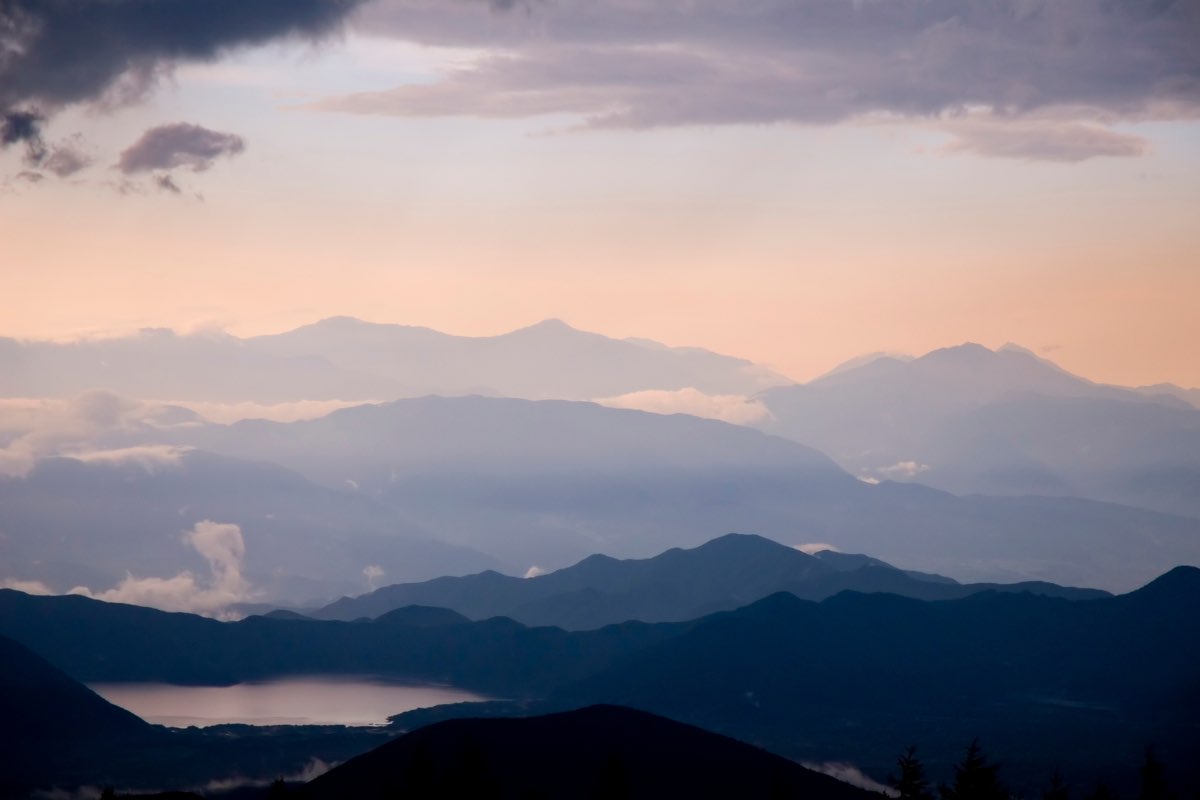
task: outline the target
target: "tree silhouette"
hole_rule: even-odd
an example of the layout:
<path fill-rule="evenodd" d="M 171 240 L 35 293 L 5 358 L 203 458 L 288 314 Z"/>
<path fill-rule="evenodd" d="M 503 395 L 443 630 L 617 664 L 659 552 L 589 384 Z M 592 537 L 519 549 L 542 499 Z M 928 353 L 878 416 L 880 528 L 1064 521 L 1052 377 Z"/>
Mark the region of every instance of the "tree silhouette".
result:
<path fill-rule="evenodd" d="M 1167 800 L 1167 791 L 1164 766 L 1154 755 L 1153 746 L 1146 748 L 1144 761 L 1140 771 L 1141 779 L 1141 789 L 1137 800 Z"/>
<path fill-rule="evenodd" d="M 963 760 L 955 766 L 955 778 L 953 786 L 940 786 L 940 794 L 944 800 L 1008 800 L 1008 792 L 999 781 L 998 774 L 999 765 L 989 763 L 977 738 L 969 746 Z"/>
<path fill-rule="evenodd" d="M 1115 796 L 1112 791 L 1106 783 L 1101 782 L 1096 785 L 1092 792 L 1085 797 L 1084 800 L 1116 800 Z"/>
<path fill-rule="evenodd" d="M 1069 786 L 1064 781 L 1060 769 L 1056 767 L 1050 779 L 1049 784 L 1042 794 L 1043 800 L 1069 800 L 1070 792 Z"/>
<path fill-rule="evenodd" d="M 900 800 L 934 800 L 934 795 L 930 789 L 930 785 L 925 773 L 923 764 L 916 755 L 916 745 L 911 745 L 897 759 L 897 765 L 900 773 L 896 776 L 888 776 L 889 783 L 893 789 L 897 790 Z"/>

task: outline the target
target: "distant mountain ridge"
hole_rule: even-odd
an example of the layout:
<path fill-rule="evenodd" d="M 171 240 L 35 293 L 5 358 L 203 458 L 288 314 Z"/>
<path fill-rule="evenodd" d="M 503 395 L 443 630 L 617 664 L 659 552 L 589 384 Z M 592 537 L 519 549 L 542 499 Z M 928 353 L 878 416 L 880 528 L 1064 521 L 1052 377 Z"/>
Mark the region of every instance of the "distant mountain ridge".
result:
<path fill-rule="evenodd" d="M 812 556 L 756 535 L 729 534 L 690 550 L 676 548 L 645 560 L 619 560 L 596 554 L 568 568 L 525 579 L 487 572 L 469 576 L 440 578 L 423 583 L 391 585 L 355 598 L 346 598 L 307 613 L 314 618 L 347 620 L 379 616 L 407 606 L 420 605 L 447 607 L 477 620 L 503 615 L 528 625 L 552 625 L 570 630 L 583 630 L 630 620 L 649 622 L 683 621 L 743 606 L 782 590 L 804 599 L 821 600 L 846 590 L 865 592 L 880 591 L 926 600 L 958 598 L 982 591 L 1024 591 L 1073 599 L 1091 599 L 1107 596 L 1106 592 L 1036 583 L 963 585 L 943 577 L 903 571 L 875 559 L 823 551 Z"/>
<path fill-rule="evenodd" d="M 433 394 L 483 394 L 531 398 L 593 399 L 652 389 L 671 390 L 692 387 L 711 394 L 747 394 L 792 381 L 752 362 L 696 348 L 673 348 L 648 340 L 616 339 L 576 329 L 556 319 L 496 336 L 471 337 L 446 334 L 426 328 L 366 322 L 348 317 L 333 317 L 280 334 L 242 338 L 222 333 L 182 335 L 163 329 L 147 329 L 130 336 L 63 343 L 0 338 L 0 396 L 61 397 L 99 388 L 145 399 L 269 403 L 304 400 L 384 400 Z"/>
<path fill-rule="evenodd" d="M 178 539 L 198 519 L 239 525 L 245 541 L 245 567 L 263 601 L 336 597 L 386 582 L 421 580 L 493 569 L 521 575 L 534 564 L 545 569 L 567 566 L 597 551 L 621 558 L 645 558 L 672 547 L 693 547 L 729 531 L 753 531 L 780 542 L 824 542 L 901 566 L 970 581 L 1007 582 L 1038 580 L 1119 591 L 1134 587 L 1175 564 L 1200 562 L 1200 521 L 1122 506 L 1057 497 L 958 497 L 918 485 L 885 481 L 874 487 L 856 479 L 819 451 L 762 431 L 683 415 L 668 416 L 567 401 L 427 397 L 347 408 L 314 420 L 289 423 L 245 421 L 231 425 L 193 424 L 129 429 L 107 444 L 119 449 L 111 458 L 43 458 L 26 477 L 0 478 L 0 553 L 9 579 L 50 581 L 55 573 L 105 589 L 130 569 L 139 577 L 166 577 L 187 569 L 202 575 L 207 564 Z M 166 464 L 148 464 L 122 455 L 152 446 L 170 451 Z M 107 571 L 107 581 L 81 574 L 86 569 Z M 77 585 L 55 579 L 59 592 Z"/>
<path fill-rule="evenodd" d="M 1076 376 L 1025 349 L 1010 344 L 994 351 L 971 343 L 937 350 L 910 361 L 881 357 L 834 372 L 807 384 L 768 389 L 757 397 L 771 412 L 757 427 L 820 449 L 849 471 L 865 479 L 915 481 L 959 494 L 1076 496 L 1200 518 L 1200 413 L 1183 390 L 1134 389 L 1103 385 Z"/>

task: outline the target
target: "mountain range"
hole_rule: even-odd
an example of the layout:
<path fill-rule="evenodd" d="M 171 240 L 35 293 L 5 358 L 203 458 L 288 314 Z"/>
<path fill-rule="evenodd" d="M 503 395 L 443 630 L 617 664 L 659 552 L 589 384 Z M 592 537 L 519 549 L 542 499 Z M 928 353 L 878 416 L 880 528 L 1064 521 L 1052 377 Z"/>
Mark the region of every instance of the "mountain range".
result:
<path fill-rule="evenodd" d="M 1194 724 L 1200 705 L 1200 629 L 1193 611 L 1200 599 L 1200 570 L 1181 566 L 1129 595 L 1073 600 L 1034 594 L 985 591 L 955 600 L 925 601 L 891 595 L 844 592 L 817 604 L 780 592 L 741 608 L 682 623 L 625 623 L 583 633 L 523 625 L 504 618 L 473 622 L 446 610 L 402 609 L 367 623 L 260 617 L 229 623 L 76 597 L 36 597 L 0 590 L 0 633 L 30 647 L 75 679 L 223 683 L 299 673 L 375 673 L 411 680 L 439 680 L 514 701 L 455 705 L 396 717 L 393 733 L 439 718 L 545 713 L 608 703 L 636 708 L 741 739 L 789 758 L 815 762 L 849 761 L 875 777 L 887 774 L 899 750 L 918 743 L 932 773 L 946 775 L 968 741 L 979 736 L 1002 762 L 1014 788 L 1027 793 L 1044 782 L 1056 764 L 1076 781 L 1110 780 L 1117 786 L 1151 743 L 1183 787 L 1199 780 L 1200 733 Z"/>
<path fill-rule="evenodd" d="M 105 589 L 130 572 L 136 578 L 166 578 L 185 570 L 203 576 L 207 564 L 179 536 L 203 520 L 238 525 L 245 544 L 244 571 L 252 590 L 238 598 L 280 603 L 361 592 L 380 582 L 410 581 L 496 569 L 523 575 L 531 566 L 554 570 L 599 551 L 620 558 L 648 557 L 671 547 L 694 546 L 731 531 L 748 531 L 791 544 L 824 542 L 846 551 L 865 553 L 905 569 L 946 574 L 965 581 L 1007 582 L 1039 580 L 1122 592 L 1177 564 L 1200 563 L 1200 520 L 1074 498 L 956 496 L 922 486 L 889 481 L 874 485 L 857 480 L 815 449 L 744 427 L 681 415 L 661 415 L 576 402 L 473 397 L 427 397 L 342 409 L 315 420 L 281 423 L 258 420 L 222 425 L 199 422 L 122 428 L 103 441 L 104 451 L 40 459 L 27 474 L 0 478 L 0 549 L 9 579 L 40 580 L 62 592 L 79 583 Z"/>
<path fill-rule="evenodd" d="M 749 394 L 790 380 L 754 363 L 696 348 L 673 348 L 645 339 L 616 339 L 578 330 L 558 320 L 549 320 L 501 335 L 486 337 L 455 336 L 420 327 L 371 323 L 347 317 L 333 317 L 280 334 L 243 338 L 212 332 L 184 336 L 165 329 L 146 329 L 130 336 L 88 339 L 67 343 L 0 339 L 0 397 L 63 397 L 98 388 L 143 399 L 272 403 L 300 400 L 384 400 L 430 394 L 487 394 L 531 398 L 593 399 L 649 389 L 671 390 L 691 387 L 712 394 Z"/>
<path fill-rule="evenodd" d="M 1130 389 L 1097 384 L 1069 373 L 1025 349 L 1009 345 L 993 351 L 979 345 L 969 344 L 934 351 L 914 360 L 883 356 L 849 366 L 804 385 L 770 388 L 758 396 L 770 412 L 759 425 L 764 429 L 817 448 L 863 479 L 915 481 L 959 494 L 1076 496 L 1200 517 L 1200 409 L 1186 401 L 1187 393 Z"/>
<path fill-rule="evenodd" d="M 803 599 L 822 600 L 844 591 L 883 592 L 926 600 L 958 598 L 984 591 L 1026 592 L 1077 599 L 1093 599 L 1107 594 L 1096 590 L 1066 588 L 1044 583 L 990 584 L 962 584 L 941 576 L 900 570 L 876 559 L 826 550 L 811 555 L 755 535 L 729 534 L 690 550 L 676 548 L 646 560 L 620 560 L 597 554 L 563 570 L 522 579 L 490 571 L 463 577 L 444 577 L 421 583 L 394 584 L 355 598 L 346 598 L 307 613 L 312 618 L 349 620 L 377 617 L 408 606 L 431 606 L 452 609 L 476 620 L 504 616 L 530 626 L 550 625 L 570 630 L 584 630 L 631 620 L 647 622 L 683 621 L 743 606 L 783 590 Z"/>

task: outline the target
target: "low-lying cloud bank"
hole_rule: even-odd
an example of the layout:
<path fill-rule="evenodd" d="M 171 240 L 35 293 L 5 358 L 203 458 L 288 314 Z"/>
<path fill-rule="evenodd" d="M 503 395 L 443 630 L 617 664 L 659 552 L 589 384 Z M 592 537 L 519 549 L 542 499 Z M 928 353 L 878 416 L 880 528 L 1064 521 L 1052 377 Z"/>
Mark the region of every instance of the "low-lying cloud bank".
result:
<path fill-rule="evenodd" d="M 767 407 L 758 400 L 740 395 L 709 395 L 690 387 L 677 390 L 644 390 L 614 397 L 598 399 L 594 402 L 607 407 L 638 410 L 661 414 L 686 414 L 718 420 L 733 424 L 750 425 L 771 419 L 771 414 Z"/>
<path fill-rule="evenodd" d="M 148 471 L 177 466 L 188 448 L 152 443 L 155 433 L 202 425 L 206 422 L 229 424 L 246 419 L 264 419 L 280 422 L 291 422 L 321 417 L 339 409 L 362 404 L 358 401 L 298 401 L 279 404 L 145 401 L 124 397 L 107 391 L 95 390 L 70 399 L 44 398 L 0 398 L 0 477 L 23 477 L 33 469 L 40 458 L 67 457 L 83 461 L 134 464 Z"/>
<path fill-rule="evenodd" d="M 104 601 L 146 606 L 166 611 L 188 612 L 221 618 L 233 618 L 229 606 L 253 600 L 256 595 L 242 573 L 245 551 L 244 539 L 239 525 L 204 520 L 196 523 L 192 530 L 184 534 L 183 541 L 209 562 L 209 576 L 198 577 L 188 570 L 169 578 L 150 577 L 140 578 L 129 574 L 114 588 L 98 592 L 80 585 L 68 592 Z"/>
<path fill-rule="evenodd" d="M 177 464 L 186 449 L 161 445 L 131 444 L 126 440 L 131 436 L 141 439 L 147 434 L 176 427 L 200 424 L 200 417 L 184 409 L 131 399 L 104 391 L 91 391 L 72 399 L 0 399 L 0 477 L 19 477 L 27 474 L 41 458 L 64 456 L 86 461 L 131 462 L 149 470 Z"/>

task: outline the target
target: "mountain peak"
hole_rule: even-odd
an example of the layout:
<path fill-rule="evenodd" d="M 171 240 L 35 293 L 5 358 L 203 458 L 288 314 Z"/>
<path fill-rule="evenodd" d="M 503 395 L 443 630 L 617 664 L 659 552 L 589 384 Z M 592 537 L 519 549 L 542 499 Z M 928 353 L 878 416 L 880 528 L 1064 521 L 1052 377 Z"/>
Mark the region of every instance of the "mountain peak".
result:
<path fill-rule="evenodd" d="M 531 325 L 517 329 L 512 333 L 529 332 L 545 332 L 549 333 L 570 332 L 574 333 L 580 331 L 559 318 L 548 318 Z"/>
<path fill-rule="evenodd" d="M 1200 569 L 1194 566 L 1183 565 L 1175 567 L 1139 589 L 1125 596 L 1158 600 L 1174 603 L 1191 603 L 1200 597 Z"/>

